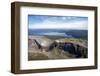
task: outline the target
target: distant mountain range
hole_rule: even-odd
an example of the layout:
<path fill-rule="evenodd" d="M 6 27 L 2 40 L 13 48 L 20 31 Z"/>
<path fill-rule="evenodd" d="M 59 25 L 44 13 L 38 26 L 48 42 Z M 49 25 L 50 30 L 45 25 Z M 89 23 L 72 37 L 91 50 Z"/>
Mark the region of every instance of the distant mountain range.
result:
<path fill-rule="evenodd" d="M 87 41 L 88 37 L 88 30 L 73 30 L 59 29 L 29 29 L 28 31 L 28 35 L 35 35 L 39 36 L 37 35 L 42 36 L 55 37 L 62 37 L 73 38 L 77 38 L 86 39 Z"/>

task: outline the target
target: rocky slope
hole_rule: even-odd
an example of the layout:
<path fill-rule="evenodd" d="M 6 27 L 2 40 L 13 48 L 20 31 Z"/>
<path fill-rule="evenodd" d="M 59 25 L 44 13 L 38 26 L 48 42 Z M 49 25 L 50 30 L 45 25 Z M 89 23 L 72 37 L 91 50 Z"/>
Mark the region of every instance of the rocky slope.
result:
<path fill-rule="evenodd" d="M 78 39 L 74 38 L 59 38 L 59 39 L 57 38 L 53 39 L 43 36 L 29 36 L 29 47 L 28 56 L 29 60 L 40 60 L 55 59 L 64 59 L 79 58 L 87 58 L 88 51 L 87 46 L 87 40 Z"/>

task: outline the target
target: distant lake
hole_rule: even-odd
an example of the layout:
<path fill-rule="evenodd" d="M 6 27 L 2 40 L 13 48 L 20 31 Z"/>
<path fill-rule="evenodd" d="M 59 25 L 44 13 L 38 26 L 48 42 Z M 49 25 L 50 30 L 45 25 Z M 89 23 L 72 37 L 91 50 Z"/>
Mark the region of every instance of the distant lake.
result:
<path fill-rule="evenodd" d="M 73 30 L 59 29 L 28 29 L 28 35 L 32 35 L 45 36 L 55 36 L 60 37 L 73 38 L 77 38 L 86 39 L 87 41 L 88 37 L 88 30 Z"/>

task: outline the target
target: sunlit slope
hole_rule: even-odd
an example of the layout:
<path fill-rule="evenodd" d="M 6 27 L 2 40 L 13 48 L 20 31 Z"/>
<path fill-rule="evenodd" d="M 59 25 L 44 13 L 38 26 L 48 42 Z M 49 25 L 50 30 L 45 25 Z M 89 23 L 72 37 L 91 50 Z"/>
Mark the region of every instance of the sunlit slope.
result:
<path fill-rule="evenodd" d="M 28 50 L 28 59 L 31 60 L 41 60 L 56 59 L 68 59 L 75 58 L 76 55 L 72 54 L 69 53 L 69 52 L 62 50 L 58 48 L 55 48 L 51 50 L 43 49 L 43 50 L 36 48 L 28 48 L 29 52 Z M 54 37 L 44 36 L 29 36 L 29 38 L 34 39 L 36 39 L 39 43 L 45 47 L 47 47 L 53 43 L 55 41 L 64 43 L 64 42 L 68 43 L 66 42 L 70 42 L 74 44 L 77 44 L 83 47 L 83 48 L 87 48 L 87 40 L 75 38 L 62 38 L 56 37 L 52 38 Z M 82 56 L 81 58 L 83 58 Z M 87 52 L 86 53 L 87 55 Z"/>

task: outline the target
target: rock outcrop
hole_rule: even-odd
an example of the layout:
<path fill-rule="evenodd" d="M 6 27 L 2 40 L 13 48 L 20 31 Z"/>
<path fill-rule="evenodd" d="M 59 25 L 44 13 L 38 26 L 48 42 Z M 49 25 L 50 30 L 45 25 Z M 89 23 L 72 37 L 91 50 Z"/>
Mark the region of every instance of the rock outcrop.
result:
<path fill-rule="evenodd" d="M 33 39 L 32 42 L 34 43 L 32 43 L 36 49 L 36 47 L 39 49 L 41 49 L 41 51 L 45 49 L 45 51 L 54 51 L 52 50 L 56 48 L 62 51 L 67 52 L 71 54 L 75 55 L 75 58 L 83 58 L 81 57 L 86 58 L 87 58 L 87 47 L 81 45 L 73 42 L 57 42 L 55 41 L 47 47 L 42 46 L 37 40 Z"/>

